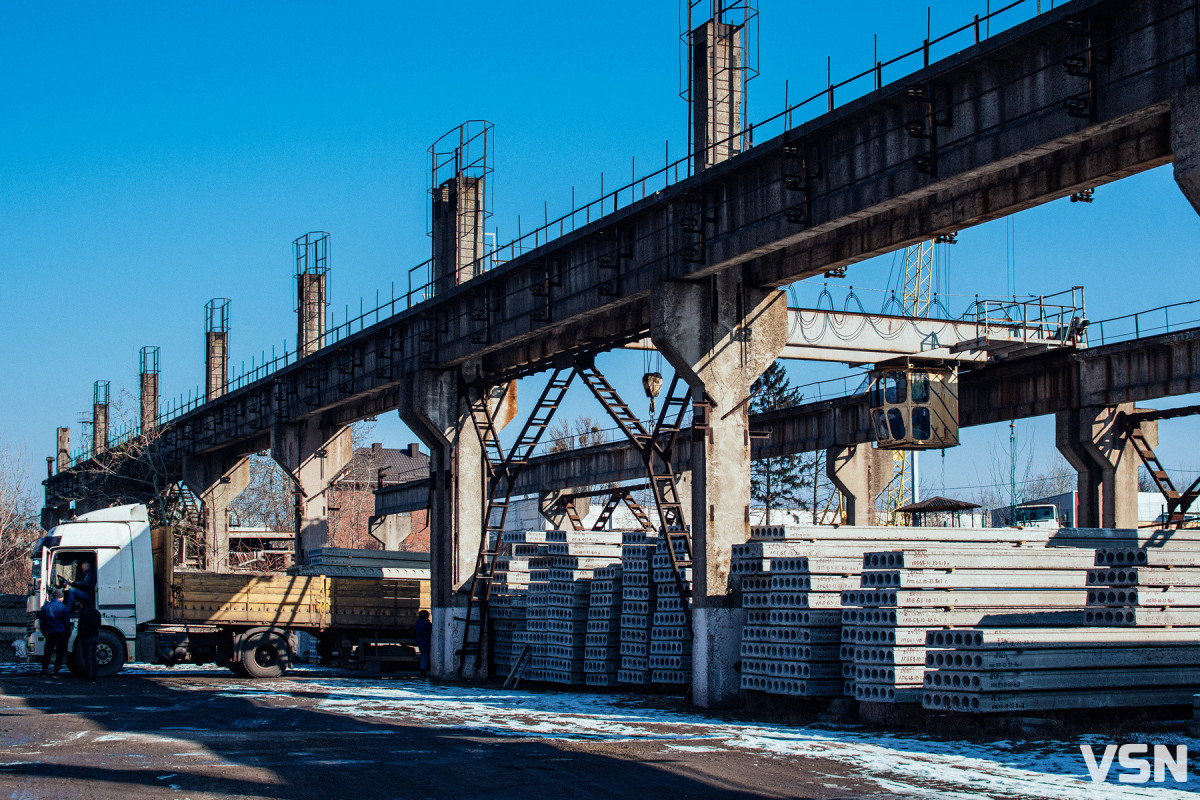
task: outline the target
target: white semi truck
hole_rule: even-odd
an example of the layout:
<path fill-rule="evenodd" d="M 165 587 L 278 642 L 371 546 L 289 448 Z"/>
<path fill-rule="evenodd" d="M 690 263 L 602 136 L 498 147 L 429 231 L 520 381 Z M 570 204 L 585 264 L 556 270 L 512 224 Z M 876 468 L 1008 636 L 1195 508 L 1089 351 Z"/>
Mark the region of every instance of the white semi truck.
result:
<path fill-rule="evenodd" d="M 232 574 L 174 571 L 174 542 L 169 529 L 151 529 L 145 505 L 126 505 L 88 513 L 57 525 L 33 545 L 31 583 L 27 602 L 29 658 L 39 659 L 44 650 L 44 638 L 39 630 L 38 613 L 52 589 L 76 578 L 80 563 L 87 561 L 95 571 L 95 600 L 102 618 L 97 657 L 99 676 L 114 675 L 127 662 L 218 664 L 246 677 L 274 677 L 284 673 L 295 654 L 295 634 L 304 631 L 316 637 L 320 654 L 344 660 L 387 649 L 390 661 L 416 660 L 415 623 L 419 609 L 429 607 L 429 580 L 367 577 L 332 577 L 324 575 Z M 73 662 L 75 651 L 74 627 L 68 649 Z"/>

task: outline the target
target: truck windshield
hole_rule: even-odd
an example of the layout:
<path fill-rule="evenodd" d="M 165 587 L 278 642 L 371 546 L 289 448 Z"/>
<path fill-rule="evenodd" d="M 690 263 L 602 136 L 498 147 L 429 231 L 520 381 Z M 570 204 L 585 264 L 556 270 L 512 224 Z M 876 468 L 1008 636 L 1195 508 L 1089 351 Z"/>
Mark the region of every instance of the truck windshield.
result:
<path fill-rule="evenodd" d="M 1034 507 L 1021 507 L 1017 509 L 1017 518 L 1019 522 L 1051 521 L 1055 519 L 1055 506 L 1036 506 Z"/>
<path fill-rule="evenodd" d="M 42 550 L 39 548 L 33 552 L 31 560 L 32 564 L 32 569 L 29 593 L 32 597 L 40 594 L 41 584 Z"/>

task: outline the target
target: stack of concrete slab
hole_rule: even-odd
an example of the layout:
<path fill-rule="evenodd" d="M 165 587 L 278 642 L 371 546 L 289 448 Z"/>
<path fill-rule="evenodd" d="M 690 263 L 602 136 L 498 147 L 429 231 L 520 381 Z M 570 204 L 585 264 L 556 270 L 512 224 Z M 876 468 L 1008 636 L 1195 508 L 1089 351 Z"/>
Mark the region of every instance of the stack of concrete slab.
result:
<path fill-rule="evenodd" d="M 1191 705 L 1200 685 L 1200 629 L 1148 629 L 1077 627 L 1036 629 L 975 629 L 931 631 L 928 636 L 923 701 L 925 708 L 936 711 L 978 713 L 1061 710 L 1154 705 Z"/>
<path fill-rule="evenodd" d="M 1024 545 L 997 541 L 945 543 L 935 549 L 903 549 L 865 554 L 861 589 L 843 592 L 847 627 L 854 627 L 853 638 L 866 640 L 855 646 L 855 698 L 860 700 L 897 703 L 922 701 L 926 658 L 924 643 L 928 629 L 960 625 L 996 625 L 1040 627 L 1081 623 L 1087 570 L 1095 558 L 1091 551 L 1077 548 L 1048 548 L 1042 544 Z"/>
<path fill-rule="evenodd" d="M 1065 543 L 1094 549 L 1094 566 L 1086 571 L 1085 627 L 1057 628 L 1037 632 L 990 629 L 931 633 L 929 655 L 923 704 L 934 710 L 977 712 L 1048 710 L 1124 706 L 1191 704 L 1193 694 L 1200 689 L 1200 541 L 1194 531 L 1067 530 L 1055 538 Z"/>
<path fill-rule="evenodd" d="M 774 694 L 807 697 L 837 697 L 846 692 L 846 678 L 853 663 L 842 661 L 841 590 L 858 586 L 864 548 L 871 544 L 844 539 L 822 540 L 836 529 L 790 528 L 773 526 L 752 528 L 752 541 L 734 546 L 731 570 L 736 585 L 740 585 L 746 617 L 741 648 L 743 689 Z"/>
<path fill-rule="evenodd" d="M 618 683 L 641 685 L 650 683 L 651 673 L 649 664 L 651 625 L 656 600 L 653 581 L 652 562 L 658 534 L 642 531 L 629 531 L 622 536 L 622 601 L 619 651 L 621 661 L 618 676 Z"/>
<path fill-rule="evenodd" d="M 649 663 L 652 682 L 657 684 L 678 685 L 690 684 L 692 673 L 692 641 L 686 617 L 692 579 L 691 568 L 681 568 L 678 577 L 674 568 L 667 538 L 658 537 L 652 559 L 652 574 L 655 601 L 650 633 Z M 686 558 L 687 552 L 683 541 L 675 540 L 675 559 Z"/>
<path fill-rule="evenodd" d="M 515 664 L 525 646 L 531 645 L 527 614 L 530 584 L 534 574 L 531 568 L 531 559 L 548 555 L 548 546 L 543 532 L 505 531 L 502 540 L 510 546 L 511 554 L 498 556 L 490 592 L 489 611 L 493 641 L 494 669 L 497 675 L 506 676 Z M 541 569 L 538 578 L 542 581 L 548 580 L 548 569 Z"/>
<path fill-rule="evenodd" d="M 621 661 L 620 646 L 620 626 L 622 610 L 622 565 L 615 565 L 595 570 L 592 580 L 588 614 L 584 668 L 586 684 L 590 686 L 612 686 L 616 684 Z"/>
<path fill-rule="evenodd" d="M 290 568 L 287 574 L 300 575 L 324 575 L 336 577 L 371 577 L 405 579 L 430 579 L 430 553 L 323 547 L 308 551 L 306 564 Z"/>
<path fill-rule="evenodd" d="M 590 586 L 594 570 L 616 564 L 620 557 L 620 531 L 545 531 L 545 549 L 530 558 L 531 575 L 527 609 L 527 623 L 533 651 L 527 679 L 568 684 L 582 684 L 586 682 L 584 668 L 589 604 L 591 596 Z M 513 547 L 513 556 L 526 554 L 529 543 Z M 543 569 L 546 573 L 546 581 L 538 580 Z"/>

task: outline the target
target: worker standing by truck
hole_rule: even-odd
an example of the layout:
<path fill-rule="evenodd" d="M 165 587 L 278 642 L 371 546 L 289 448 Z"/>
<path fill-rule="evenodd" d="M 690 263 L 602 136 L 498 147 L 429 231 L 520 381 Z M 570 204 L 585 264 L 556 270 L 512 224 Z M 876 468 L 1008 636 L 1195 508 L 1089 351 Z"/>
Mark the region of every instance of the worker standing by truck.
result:
<path fill-rule="evenodd" d="M 62 668 L 66 654 L 71 625 L 69 610 L 63 602 L 63 592 L 59 589 L 54 589 L 51 593 L 51 599 L 39 610 L 39 619 L 45 642 L 42 660 L 41 674 L 45 676 L 49 674 L 49 667 L 53 653 L 55 667 L 53 673 L 56 677 Z"/>
<path fill-rule="evenodd" d="M 77 631 L 77 659 L 82 679 L 93 682 L 96 678 L 97 650 L 100 630 L 102 625 L 102 616 L 94 603 L 85 603 L 84 607 L 79 616 Z"/>
<path fill-rule="evenodd" d="M 421 678 L 425 678 L 429 669 L 432 631 L 432 625 L 429 612 L 425 610 L 420 610 L 415 625 L 415 639 L 420 652 L 419 670 Z"/>

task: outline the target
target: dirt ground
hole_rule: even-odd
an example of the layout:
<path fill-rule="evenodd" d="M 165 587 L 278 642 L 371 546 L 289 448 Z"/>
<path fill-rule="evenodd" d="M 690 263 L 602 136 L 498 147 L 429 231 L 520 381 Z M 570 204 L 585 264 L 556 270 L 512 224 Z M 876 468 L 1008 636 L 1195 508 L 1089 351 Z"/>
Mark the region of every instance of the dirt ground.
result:
<path fill-rule="evenodd" d="M 673 733 L 662 738 L 582 735 L 568 738 L 497 730 L 487 719 L 472 723 L 470 702 L 455 710 L 453 695 L 443 713 L 427 705 L 414 715 L 392 706 L 383 713 L 356 705 L 367 695 L 381 697 L 428 684 L 411 678 L 369 679 L 323 670 L 295 670 L 278 681 L 244 681 L 221 669 L 136 669 L 93 685 L 70 678 L 42 678 L 29 666 L 6 665 L 0 673 L 0 797 L 23 798 L 342 798 L 506 798 L 699 797 L 860 798 L 885 796 L 877 785 L 840 763 L 820 758 L 794 759 L 723 747 L 719 741 Z"/>

